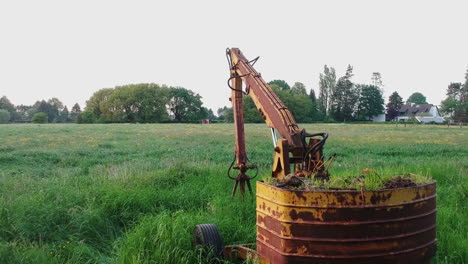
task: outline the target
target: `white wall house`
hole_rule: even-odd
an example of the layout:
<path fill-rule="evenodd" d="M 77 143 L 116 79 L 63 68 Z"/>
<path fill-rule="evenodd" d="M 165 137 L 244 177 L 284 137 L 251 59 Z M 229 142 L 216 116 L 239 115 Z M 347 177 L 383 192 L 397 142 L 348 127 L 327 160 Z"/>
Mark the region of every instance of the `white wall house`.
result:
<path fill-rule="evenodd" d="M 408 103 L 404 105 L 399 109 L 399 114 L 396 121 L 406 121 L 414 117 L 414 118 L 420 122 L 425 123 L 433 122 L 438 123 L 444 123 L 444 118 L 440 114 L 437 106 L 430 104 L 420 104 Z"/>
<path fill-rule="evenodd" d="M 378 114 L 380 115 L 373 116 L 372 119 L 373 122 L 385 122 L 386 120 L 386 115 L 384 114 Z"/>

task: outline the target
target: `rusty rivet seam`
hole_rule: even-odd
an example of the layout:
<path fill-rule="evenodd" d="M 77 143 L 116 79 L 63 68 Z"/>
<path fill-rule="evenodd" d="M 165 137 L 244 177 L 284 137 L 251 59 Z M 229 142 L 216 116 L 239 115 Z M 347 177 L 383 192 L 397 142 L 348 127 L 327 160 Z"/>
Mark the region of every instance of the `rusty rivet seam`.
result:
<path fill-rule="evenodd" d="M 430 226 L 430 227 L 416 231 L 416 232 L 407 233 L 399 235 L 384 237 L 367 238 L 357 239 L 355 238 L 347 239 L 313 238 L 305 238 L 296 236 L 292 237 L 287 237 L 261 226 L 257 224 L 257 228 L 259 228 L 281 239 L 288 240 L 296 240 L 310 242 L 315 242 L 313 241 L 322 242 L 329 242 L 346 243 L 363 242 L 367 242 L 387 240 L 397 239 L 407 237 L 414 236 L 423 233 L 427 232 L 436 228 L 436 224 Z M 436 239 L 430 240 L 435 241 Z"/>
<path fill-rule="evenodd" d="M 307 255 L 291 253 L 286 253 L 279 250 L 264 241 L 257 239 L 257 244 L 259 243 L 264 245 L 265 246 L 281 255 L 286 256 L 292 257 L 311 258 L 322 258 L 343 259 L 347 259 L 366 258 L 385 257 L 383 256 L 396 255 L 403 254 L 422 249 L 429 246 L 433 244 L 436 244 L 437 240 L 434 240 L 422 245 L 417 247 L 404 250 L 379 254 L 354 255 L 339 255 L 341 256 L 333 255 Z"/>
<path fill-rule="evenodd" d="M 275 201 L 275 199 L 269 198 L 265 196 L 260 194 L 257 192 L 256 196 L 259 198 L 263 199 L 270 202 L 284 207 L 299 208 L 305 208 L 303 207 L 312 208 L 330 209 L 337 208 L 378 208 L 393 207 L 397 207 L 405 205 L 414 204 L 437 198 L 436 197 L 436 194 L 423 198 L 413 200 L 406 202 L 398 203 L 394 204 L 368 205 L 345 205 L 341 206 L 331 205 L 320 206 L 314 205 L 307 205 L 301 204 L 297 205 L 285 203 L 283 202 Z M 257 200 L 257 204 L 261 201 Z"/>
<path fill-rule="evenodd" d="M 302 221 L 294 220 L 280 220 L 278 219 L 279 222 L 284 223 L 293 224 L 326 225 L 360 225 L 377 224 L 386 223 L 399 222 L 421 218 L 434 214 L 436 214 L 437 210 L 438 209 L 435 209 L 431 211 L 430 212 L 413 216 L 400 218 L 387 219 L 383 220 L 363 221 L 352 221 L 354 222 L 346 221 L 336 221 L 330 222 L 316 221 L 300 220 Z M 265 215 L 275 218 L 275 216 L 266 212 L 267 211 L 262 211 L 257 209 L 257 212 L 259 212 Z"/>

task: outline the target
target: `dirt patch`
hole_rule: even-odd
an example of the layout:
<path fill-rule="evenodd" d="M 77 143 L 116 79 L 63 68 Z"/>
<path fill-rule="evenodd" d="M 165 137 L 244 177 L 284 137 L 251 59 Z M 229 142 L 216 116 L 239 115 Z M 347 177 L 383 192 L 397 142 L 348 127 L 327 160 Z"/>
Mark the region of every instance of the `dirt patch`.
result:
<path fill-rule="evenodd" d="M 288 175 L 282 180 L 280 180 L 274 183 L 275 187 L 277 187 L 285 189 L 294 189 L 299 187 L 304 184 L 305 179 L 306 178 L 293 175 L 292 176 Z"/>
<path fill-rule="evenodd" d="M 399 176 L 396 177 L 386 182 L 384 182 L 384 189 L 393 189 L 400 188 L 417 186 L 417 184 L 410 178 Z"/>

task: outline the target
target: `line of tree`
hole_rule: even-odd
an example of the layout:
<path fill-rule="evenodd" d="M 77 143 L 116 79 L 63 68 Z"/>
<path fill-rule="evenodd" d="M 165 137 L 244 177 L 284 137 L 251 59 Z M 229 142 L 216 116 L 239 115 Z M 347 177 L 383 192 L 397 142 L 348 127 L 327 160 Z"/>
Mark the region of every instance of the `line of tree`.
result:
<path fill-rule="evenodd" d="M 465 74 L 465 81 L 463 84 L 460 82 L 453 83 L 453 82 L 448 85 L 446 92 L 447 98 L 441 102 L 441 112 L 449 116 L 449 117 L 452 122 L 463 123 L 468 123 L 468 68 Z"/>
<path fill-rule="evenodd" d="M 284 80 L 276 80 L 269 82 L 269 85 L 278 96 L 289 109 L 294 116 L 297 122 L 310 122 L 322 119 L 317 109 L 317 100 L 312 89 L 310 94 L 307 93 L 305 85 L 303 83 L 297 82 L 291 87 Z M 244 102 L 243 106 L 245 123 L 259 123 L 264 122 L 255 105 L 251 97 L 248 95 L 244 97 Z M 233 115 L 232 108 L 223 107 L 218 110 L 219 119 L 224 119 L 228 122 L 233 122 Z"/>
<path fill-rule="evenodd" d="M 38 101 L 32 105 L 13 105 L 6 96 L 0 97 L 0 123 L 15 122 L 38 122 L 61 123 L 71 122 L 84 123 L 116 123 L 137 122 L 146 123 L 169 122 L 197 122 L 205 118 L 222 120 L 233 122 L 232 109 L 228 107 L 219 108 L 216 117 L 213 111 L 202 106 L 201 96 L 190 90 L 180 87 L 171 87 L 150 83 L 141 83 L 102 89 L 94 93 L 86 103 L 86 108 L 83 112 L 77 102 L 70 111 L 58 98 Z M 356 84 L 352 81 L 353 75 L 353 67 L 348 65 L 345 75 L 337 79 L 335 68 L 325 65 L 324 70 L 319 77 L 319 94 L 318 99 L 313 88 L 308 91 L 303 83 L 297 82 L 290 86 L 285 80 L 273 80 L 268 83 L 273 90 L 289 109 L 297 121 L 303 123 L 318 121 L 332 122 L 367 121 L 384 112 L 383 86 L 380 73 L 376 72 L 372 73 L 372 84 Z M 468 122 L 468 69 L 463 83 L 450 83 L 447 89 L 447 98 L 441 102 L 441 112 L 449 116 L 453 122 Z M 403 106 L 403 98 L 395 91 L 390 96 L 386 106 L 387 120 L 393 120 L 398 114 L 398 110 Z M 244 101 L 244 113 L 246 122 L 259 123 L 263 121 L 254 104 L 253 100 L 247 95 Z M 407 99 L 406 103 L 427 104 L 426 97 L 421 93 L 415 92 Z"/>
<path fill-rule="evenodd" d="M 353 76 L 353 67 L 349 64 L 346 70 L 345 75 L 337 79 L 335 68 L 324 65 L 324 72 L 319 75 L 319 109 L 324 115 L 324 121 L 337 121 L 341 122 L 356 121 L 369 121 L 373 117 L 384 113 L 383 86 L 380 73 L 376 72 L 372 73 L 372 84 L 355 84 L 352 80 Z"/>
<path fill-rule="evenodd" d="M 389 98 L 389 101 L 386 106 L 387 118 L 389 120 L 393 120 L 399 115 L 399 111 L 398 111 L 403 105 L 403 99 L 396 91 L 392 93 Z"/>
<path fill-rule="evenodd" d="M 150 83 L 142 83 L 140 84 L 132 84 L 102 89 L 94 93 L 86 103 L 85 109 L 77 121 L 81 123 L 133 123 L 137 122 L 144 123 L 173 122 L 197 122 L 208 117 L 210 110 L 202 106 L 201 96 L 193 91 L 180 87 L 171 87 Z"/>
<path fill-rule="evenodd" d="M 102 89 L 94 93 L 86 103 L 86 108 L 82 111 L 77 102 L 70 111 L 58 98 L 38 101 L 33 105 L 15 105 L 5 96 L 0 97 L 0 123 L 16 122 L 21 123 L 66 123 L 70 122 L 83 123 L 133 123 L 137 122 L 144 123 L 173 122 L 197 122 L 210 116 L 214 118 L 213 111 L 203 107 L 200 95 L 190 90 L 180 87 L 171 87 L 151 83 L 133 84 Z"/>
<path fill-rule="evenodd" d="M 32 122 L 41 123 L 61 123 L 76 122 L 82 110 L 77 102 L 69 112 L 68 108 L 56 97 L 46 100 L 37 101 L 32 105 L 15 105 L 5 96 L 0 97 L 0 123 L 7 123 L 11 122 L 24 123 Z"/>
<path fill-rule="evenodd" d="M 372 84 L 356 84 L 352 82 L 353 72 L 353 68 L 349 65 L 344 76 L 337 79 L 335 69 L 325 65 L 324 72 L 320 74 L 319 87 L 319 97 L 317 98 L 314 90 L 312 88 L 308 94 L 304 83 L 297 82 L 290 86 L 285 80 L 274 80 L 267 83 L 289 109 L 295 118 L 297 122 L 304 123 L 318 121 L 334 122 L 363 121 L 370 120 L 374 116 L 384 113 L 384 101 L 382 93 L 382 81 L 379 73 L 374 73 L 372 77 Z M 258 123 L 263 121 L 254 104 L 252 99 L 247 94 L 244 101 L 244 114 L 245 122 L 251 122 Z M 232 109 L 225 107 L 218 109 L 219 118 L 228 121 L 232 121 Z"/>

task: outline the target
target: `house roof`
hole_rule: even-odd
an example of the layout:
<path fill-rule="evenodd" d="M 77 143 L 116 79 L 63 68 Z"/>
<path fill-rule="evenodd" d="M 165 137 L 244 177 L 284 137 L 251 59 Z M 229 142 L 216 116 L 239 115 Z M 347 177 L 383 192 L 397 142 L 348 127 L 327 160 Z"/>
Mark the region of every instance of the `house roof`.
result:
<path fill-rule="evenodd" d="M 426 112 L 426 113 L 430 111 L 430 109 L 434 106 L 431 104 L 405 104 L 399 109 L 399 113 L 402 115 L 414 115 L 418 113 L 422 113 Z"/>

